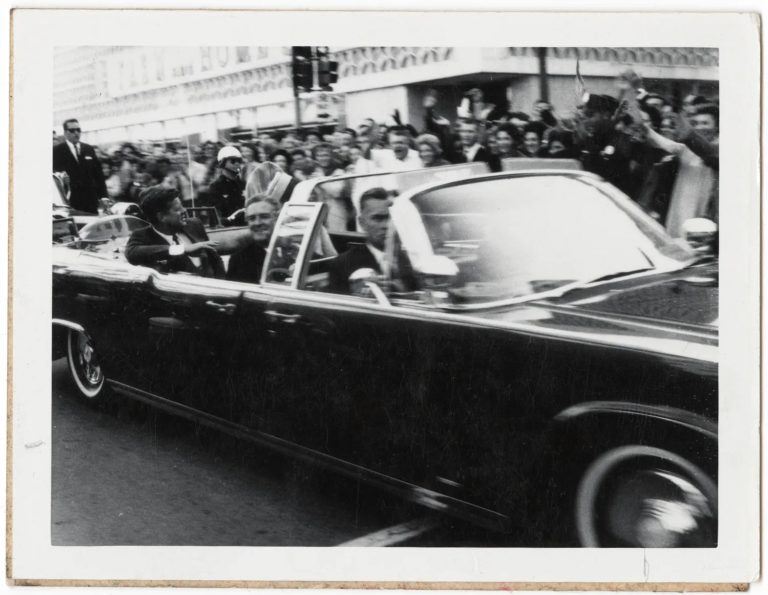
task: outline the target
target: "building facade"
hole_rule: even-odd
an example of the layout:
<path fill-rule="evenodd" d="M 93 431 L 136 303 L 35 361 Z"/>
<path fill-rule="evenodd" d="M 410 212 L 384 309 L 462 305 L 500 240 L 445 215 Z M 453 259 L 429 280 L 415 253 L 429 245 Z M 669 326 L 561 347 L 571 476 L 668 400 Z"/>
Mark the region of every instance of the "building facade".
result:
<path fill-rule="evenodd" d="M 249 136 L 261 130 L 294 127 L 298 110 L 302 125 L 338 124 L 356 126 L 366 117 L 385 123 L 397 109 L 403 122 L 422 128 L 424 95 L 430 88 L 438 93 L 438 112 L 452 119 L 463 93 L 475 86 L 483 90 L 487 102 L 509 106 L 511 111 L 529 111 L 536 99 L 546 94 L 558 112 L 566 113 L 576 105 L 575 78 L 577 60 L 589 91 L 613 94 L 613 78 L 629 66 L 643 77 L 647 89 L 678 100 L 690 92 L 718 96 L 718 54 L 716 48 L 543 48 L 521 47 L 485 48 L 453 47 L 331 47 L 332 58 L 339 62 L 339 79 L 332 92 L 307 94 L 294 104 L 289 47 L 59 47 L 54 56 L 54 130 L 68 117 L 79 118 L 87 142 L 98 144 L 125 142 L 164 142 L 189 137 L 199 140 L 225 140 L 233 136 Z"/>

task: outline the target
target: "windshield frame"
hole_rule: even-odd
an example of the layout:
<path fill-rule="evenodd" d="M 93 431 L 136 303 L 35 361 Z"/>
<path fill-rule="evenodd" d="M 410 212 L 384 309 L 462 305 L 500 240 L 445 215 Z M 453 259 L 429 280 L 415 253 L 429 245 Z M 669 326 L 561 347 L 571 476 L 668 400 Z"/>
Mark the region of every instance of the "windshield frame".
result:
<path fill-rule="evenodd" d="M 638 225 L 638 229 L 653 244 L 654 252 L 646 256 L 653 266 L 648 270 L 633 272 L 603 280 L 580 280 L 556 288 L 520 296 L 491 300 L 480 303 L 454 303 L 441 301 L 438 308 L 448 310 L 482 310 L 552 298 L 558 298 L 576 288 L 596 287 L 622 280 L 649 276 L 681 270 L 696 262 L 696 255 L 669 236 L 661 225 L 655 221 L 628 197 L 596 174 L 576 170 L 533 169 L 485 175 L 469 179 L 420 186 L 404 192 L 396 198 L 393 206 L 390 210 L 393 224 L 400 238 L 402 249 L 406 251 L 415 269 L 419 269 L 421 259 L 435 257 L 429 235 L 414 200 L 427 193 L 446 188 L 500 179 L 539 176 L 556 176 L 572 178 L 593 187 L 634 222 L 639 219 L 644 227 Z M 690 252 L 690 258 L 681 261 L 663 254 L 657 245 L 657 240 L 678 247 L 684 252 Z"/>

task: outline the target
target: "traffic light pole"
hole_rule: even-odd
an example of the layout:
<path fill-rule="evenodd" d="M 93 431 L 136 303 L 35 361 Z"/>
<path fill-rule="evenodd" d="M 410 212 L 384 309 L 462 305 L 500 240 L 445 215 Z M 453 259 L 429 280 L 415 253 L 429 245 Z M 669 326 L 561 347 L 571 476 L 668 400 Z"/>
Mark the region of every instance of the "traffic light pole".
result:
<path fill-rule="evenodd" d="M 298 133 L 301 127 L 301 110 L 299 93 L 298 89 L 294 88 L 294 94 L 295 102 L 294 100 L 295 114 L 295 127 Z"/>

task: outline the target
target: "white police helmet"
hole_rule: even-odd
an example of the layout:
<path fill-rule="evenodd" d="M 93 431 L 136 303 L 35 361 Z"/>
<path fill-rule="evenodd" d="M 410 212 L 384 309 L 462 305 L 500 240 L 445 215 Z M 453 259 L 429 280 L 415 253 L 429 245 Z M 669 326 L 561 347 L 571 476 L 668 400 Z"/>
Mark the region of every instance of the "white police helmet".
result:
<path fill-rule="evenodd" d="M 224 161 L 228 159 L 238 159 L 242 160 L 242 156 L 238 149 L 232 146 L 225 146 L 218 151 L 217 159 L 218 163 L 222 163 Z"/>

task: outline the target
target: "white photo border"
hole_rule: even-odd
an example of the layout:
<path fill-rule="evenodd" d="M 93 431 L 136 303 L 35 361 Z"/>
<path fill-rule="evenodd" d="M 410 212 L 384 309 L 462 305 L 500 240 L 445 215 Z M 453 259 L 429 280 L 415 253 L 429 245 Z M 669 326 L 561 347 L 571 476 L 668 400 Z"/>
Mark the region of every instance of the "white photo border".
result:
<path fill-rule="evenodd" d="M 759 568 L 759 469 L 760 129 L 744 122 L 760 122 L 760 44 L 758 15 L 725 13 L 482 13 L 350 12 L 140 11 L 16 10 L 13 16 L 12 261 L 12 428 L 8 429 L 12 460 L 12 540 L 10 544 L 10 574 L 17 579 L 68 581 L 209 581 L 442 583 L 675 583 L 690 582 L 743 583 L 756 579 Z M 55 547 L 50 545 L 51 451 L 51 391 L 49 371 L 51 303 L 49 238 L 50 207 L 47 200 L 52 102 L 53 47 L 72 45 L 253 45 L 269 46 L 304 45 L 596 46 L 719 47 L 721 124 L 720 411 L 719 489 L 720 513 L 719 547 L 711 549 L 619 550 L 408 548 L 148 547 Z"/>

